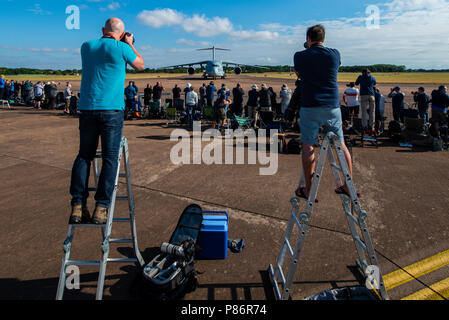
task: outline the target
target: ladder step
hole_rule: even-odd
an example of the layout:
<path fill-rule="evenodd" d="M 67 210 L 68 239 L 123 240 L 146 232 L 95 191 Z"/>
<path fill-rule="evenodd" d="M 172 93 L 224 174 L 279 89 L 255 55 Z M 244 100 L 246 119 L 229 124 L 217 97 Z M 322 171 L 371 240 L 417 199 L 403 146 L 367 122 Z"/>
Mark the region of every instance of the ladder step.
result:
<path fill-rule="evenodd" d="M 107 262 L 118 263 L 124 263 L 137 262 L 137 259 L 133 258 L 109 258 L 108 257 Z"/>
<path fill-rule="evenodd" d="M 116 196 L 116 200 L 128 200 L 129 199 L 128 196 Z"/>
<path fill-rule="evenodd" d="M 101 262 L 99 261 L 90 261 L 72 260 L 68 260 L 65 262 L 65 266 L 93 266 L 100 265 Z"/>
<path fill-rule="evenodd" d="M 123 177 L 121 178 L 126 177 L 127 177 L 126 173 L 121 173 L 120 172 L 119 177 Z"/>
<path fill-rule="evenodd" d="M 305 232 L 302 226 L 302 225 L 294 213 L 293 216 L 297 225 L 300 230 L 300 231 L 303 235 Z"/>
<path fill-rule="evenodd" d="M 353 220 L 358 226 L 359 224 L 358 219 L 352 214 L 351 213 L 347 213 L 347 216 Z"/>
<path fill-rule="evenodd" d="M 285 245 L 286 245 L 289 251 L 291 257 L 295 256 L 294 255 L 293 249 L 291 247 L 289 240 L 286 238 L 284 238 Z"/>
<path fill-rule="evenodd" d="M 110 238 L 109 243 L 133 243 L 133 239 L 111 239 Z"/>
<path fill-rule="evenodd" d="M 356 237 L 355 239 L 360 246 L 361 246 L 364 251 L 367 251 L 367 248 L 364 242 L 362 241 L 361 240 L 359 237 Z"/>
<path fill-rule="evenodd" d="M 71 224 L 70 226 L 74 227 L 75 228 L 80 228 L 78 227 L 85 228 L 103 228 L 107 225 L 105 224 L 96 224 L 90 223 L 92 224 Z"/>
<path fill-rule="evenodd" d="M 282 270 L 282 268 L 278 263 L 277 265 L 277 269 L 281 277 L 281 281 L 283 285 L 284 286 L 285 286 L 286 280 Z"/>
<path fill-rule="evenodd" d="M 127 222 L 131 222 L 131 219 L 129 218 L 115 218 L 114 217 L 113 222 L 122 223 Z"/>
<path fill-rule="evenodd" d="M 343 172 L 342 168 L 335 164 L 336 163 L 331 163 L 331 166 L 341 172 Z"/>

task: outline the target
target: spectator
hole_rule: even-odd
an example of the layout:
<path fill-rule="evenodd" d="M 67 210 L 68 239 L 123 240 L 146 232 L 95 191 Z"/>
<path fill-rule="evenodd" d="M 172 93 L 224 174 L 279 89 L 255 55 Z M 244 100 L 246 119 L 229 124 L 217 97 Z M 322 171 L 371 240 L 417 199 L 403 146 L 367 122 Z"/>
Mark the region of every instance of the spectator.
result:
<path fill-rule="evenodd" d="M 181 94 L 182 90 L 176 83 L 175 86 L 172 90 L 173 96 L 174 101 L 175 99 L 179 99 L 181 98 Z"/>
<path fill-rule="evenodd" d="M 401 90 L 401 88 L 397 86 L 397 87 L 391 89 L 391 93 L 387 97 L 392 99 L 393 116 L 394 120 L 404 122 L 404 102 L 405 94 L 399 90 Z"/>
<path fill-rule="evenodd" d="M 314 152 L 314 145 L 319 143 L 318 135 L 320 127 L 324 126 L 327 132 L 333 132 L 339 137 L 343 152 L 352 177 L 352 161 L 351 156 L 345 144 L 343 133 L 343 129 L 342 116 L 340 108 L 340 104 L 338 80 L 338 71 L 341 64 L 341 57 L 338 50 L 324 47 L 325 33 L 324 27 L 320 25 L 316 25 L 307 29 L 307 45 L 308 49 L 298 52 L 294 56 L 294 65 L 296 74 L 302 81 L 302 87 L 300 115 L 300 122 L 302 146 L 302 157 L 303 169 L 305 176 L 306 186 L 304 187 L 300 184 L 295 193 L 299 197 L 308 199 L 315 169 L 316 162 Z M 349 195 L 349 190 L 346 183 L 335 190 L 336 193 Z"/>
<path fill-rule="evenodd" d="M 185 95 L 184 99 L 186 102 L 187 98 L 187 93 L 191 92 L 190 91 L 191 85 L 190 83 L 187 83 L 186 86 L 183 91 Z"/>
<path fill-rule="evenodd" d="M 271 106 L 272 110 L 279 114 L 281 110 L 280 109 L 280 104 L 277 103 L 277 95 L 272 87 L 269 87 L 268 90 L 270 93 Z"/>
<path fill-rule="evenodd" d="M 11 80 L 10 82 L 8 98 L 10 100 L 15 100 L 14 93 L 15 95 L 15 84 L 14 80 Z"/>
<path fill-rule="evenodd" d="M 425 89 L 424 87 L 420 87 L 417 92 L 414 93 L 414 100 L 417 104 L 418 108 L 419 116 L 421 119 L 425 119 L 426 123 L 429 123 L 429 115 L 428 108 L 429 110 L 430 96 L 425 93 Z"/>
<path fill-rule="evenodd" d="M 136 92 L 136 96 L 138 94 L 139 90 L 135 83 L 135 81 L 132 81 L 132 85 L 134 88 Z"/>
<path fill-rule="evenodd" d="M 78 99 L 76 95 L 72 95 L 70 98 L 70 100 L 69 111 L 70 115 L 75 116 L 77 115 L 78 101 Z"/>
<path fill-rule="evenodd" d="M 159 110 L 161 113 L 162 105 L 162 92 L 166 90 L 165 89 L 161 84 L 162 83 L 158 82 L 157 83 L 153 88 L 153 102 L 155 102 L 159 103 Z"/>
<path fill-rule="evenodd" d="M 44 107 L 48 109 L 49 104 L 50 90 L 51 82 L 47 82 L 44 86 L 44 94 L 43 101 Z"/>
<path fill-rule="evenodd" d="M 382 121 L 384 121 L 384 114 L 386 99 L 380 92 L 376 87 L 374 88 L 375 92 L 375 102 L 376 108 L 375 112 L 376 124 L 375 126 L 376 134 L 380 134 L 380 131 L 382 127 Z"/>
<path fill-rule="evenodd" d="M 125 95 L 126 101 L 125 110 L 125 114 L 124 116 L 126 120 L 129 111 L 132 111 L 133 105 L 133 101 L 135 100 L 137 93 L 134 86 L 132 81 L 129 81 L 129 85 L 125 88 Z"/>
<path fill-rule="evenodd" d="M 38 81 L 36 85 L 34 87 L 34 99 L 35 103 L 34 108 L 41 110 L 41 104 L 44 92 L 44 88 L 40 81 Z"/>
<path fill-rule="evenodd" d="M 436 134 L 439 140 L 441 138 L 440 127 L 447 124 L 446 110 L 449 106 L 449 96 L 447 93 L 447 87 L 443 85 L 438 88 L 439 89 L 433 91 L 431 95 L 432 97 L 431 101 L 432 105 L 432 117 L 431 121 L 435 127 Z"/>
<path fill-rule="evenodd" d="M 191 85 L 189 89 L 190 90 L 186 95 L 186 103 L 187 123 L 188 127 L 191 128 L 193 127 L 193 114 L 195 110 L 198 106 L 198 96 L 193 87 Z"/>
<path fill-rule="evenodd" d="M 217 94 L 217 100 L 215 101 L 214 108 L 214 115 L 215 121 L 213 124 L 213 128 L 215 129 L 217 123 L 219 125 L 221 129 L 223 129 L 225 125 L 227 117 L 227 109 L 231 101 L 229 100 L 226 87 L 222 88 L 221 90 L 220 88 L 220 93 Z"/>
<path fill-rule="evenodd" d="M 26 105 L 28 105 L 32 104 L 33 96 L 33 85 L 31 82 L 27 80 L 24 85 L 22 89 L 23 100 Z"/>
<path fill-rule="evenodd" d="M 207 105 L 211 107 L 214 106 L 214 97 L 216 91 L 217 93 L 217 89 L 214 85 L 214 83 L 212 80 L 206 90 L 207 100 Z"/>
<path fill-rule="evenodd" d="M 65 108 L 63 113 L 70 114 L 70 103 L 72 95 L 72 90 L 71 92 L 72 85 L 69 83 L 67 83 L 66 88 L 64 92 Z"/>
<path fill-rule="evenodd" d="M 141 118 L 142 116 L 142 105 L 140 101 L 138 96 L 136 95 L 133 101 L 132 102 L 132 109 L 133 115 L 137 118 Z"/>
<path fill-rule="evenodd" d="M 144 90 L 144 110 L 150 110 L 150 103 L 152 98 L 153 92 L 153 87 L 149 84 L 147 84 L 147 86 Z"/>
<path fill-rule="evenodd" d="M 207 88 L 206 83 L 203 83 L 199 90 L 200 95 L 199 98 L 199 106 L 202 114 L 203 112 L 204 114 L 204 107 L 206 107 L 207 103 Z"/>
<path fill-rule="evenodd" d="M 236 115 L 238 116 L 242 116 L 243 108 L 243 101 L 244 91 L 242 88 L 240 83 L 237 83 L 237 86 L 232 90 L 233 100 L 232 112 Z"/>
<path fill-rule="evenodd" d="M 4 77 L 5 79 L 4 75 L 1 75 L 0 78 L 0 100 L 3 100 L 5 89 L 6 83 Z"/>
<path fill-rule="evenodd" d="M 292 96 L 292 90 L 286 85 L 288 84 L 283 84 L 280 94 L 281 102 L 281 114 L 284 115 L 290 103 Z"/>
<path fill-rule="evenodd" d="M 254 119 L 254 124 L 255 128 L 258 119 L 259 101 L 259 94 L 258 87 L 256 84 L 252 85 L 251 90 L 248 92 L 247 111 L 246 117 L 249 117 L 250 119 Z"/>
<path fill-rule="evenodd" d="M 272 95 L 270 91 L 268 89 L 266 85 L 267 84 L 262 84 L 261 87 L 261 89 L 259 93 L 259 106 L 261 111 L 272 111 L 272 104 L 271 99 Z"/>
<path fill-rule="evenodd" d="M 51 82 L 51 83 L 49 86 L 49 90 L 48 105 L 48 109 L 53 110 L 55 109 L 56 105 L 56 99 L 58 92 L 58 88 L 55 82 Z"/>
<path fill-rule="evenodd" d="M 362 75 L 356 80 L 355 85 L 360 85 L 361 106 L 362 112 L 362 124 L 363 128 L 368 130 L 373 131 L 374 127 L 375 107 L 375 96 L 374 87 L 377 83 L 375 78 L 370 74 L 372 72 L 367 68 L 362 71 Z"/>
<path fill-rule="evenodd" d="M 348 87 L 344 92 L 343 96 L 343 100 L 345 104 L 348 108 L 350 117 L 357 117 L 359 114 L 359 110 L 360 106 L 359 99 L 360 92 L 356 87 L 355 89 L 355 84 L 356 83 L 352 82 L 347 85 Z"/>
<path fill-rule="evenodd" d="M 84 43 L 81 48 L 82 67 L 81 96 L 78 108 L 81 112 L 79 123 L 80 137 L 80 151 L 73 165 L 70 192 L 72 196 L 71 204 L 72 208 L 70 223 L 74 224 L 90 222 L 90 215 L 87 206 L 89 173 L 91 163 L 96 153 L 100 135 L 102 143 L 102 166 L 95 197 L 96 207 L 91 221 L 95 224 L 105 224 L 106 222 L 117 175 L 118 163 L 117 159 L 120 151 L 124 116 L 124 89 L 127 63 L 140 72 L 144 69 L 144 61 L 142 57 L 133 46 L 134 38 L 132 34 L 125 34 L 125 25 L 119 18 L 111 18 L 104 25 L 102 38 L 89 41 Z"/>
<path fill-rule="evenodd" d="M 14 96 L 16 101 L 19 102 L 21 101 L 21 95 L 22 83 L 21 83 L 17 81 L 16 81 L 14 89 Z"/>

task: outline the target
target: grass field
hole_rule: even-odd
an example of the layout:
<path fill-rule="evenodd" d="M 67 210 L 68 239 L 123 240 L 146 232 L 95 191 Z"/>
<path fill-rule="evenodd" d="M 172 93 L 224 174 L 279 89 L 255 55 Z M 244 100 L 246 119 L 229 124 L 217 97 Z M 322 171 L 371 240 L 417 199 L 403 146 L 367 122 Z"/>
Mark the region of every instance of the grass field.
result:
<path fill-rule="evenodd" d="M 449 73 L 373 73 L 373 75 L 379 84 L 433 84 L 437 85 L 442 84 L 449 84 Z M 21 81 L 30 80 L 34 82 L 39 81 L 77 81 L 81 80 L 81 76 L 65 76 L 43 75 L 16 75 L 12 76 L 6 76 L 7 79 Z M 170 78 L 182 76 L 186 74 L 170 74 L 163 73 L 159 74 L 130 74 L 126 76 L 128 80 L 152 79 L 163 78 Z M 243 74 L 247 76 L 265 78 L 292 79 L 296 78 L 294 73 L 274 73 L 259 73 Z M 339 82 L 346 82 L 355 81 L 359 75 L 359 73 L 339 73 Z"/>

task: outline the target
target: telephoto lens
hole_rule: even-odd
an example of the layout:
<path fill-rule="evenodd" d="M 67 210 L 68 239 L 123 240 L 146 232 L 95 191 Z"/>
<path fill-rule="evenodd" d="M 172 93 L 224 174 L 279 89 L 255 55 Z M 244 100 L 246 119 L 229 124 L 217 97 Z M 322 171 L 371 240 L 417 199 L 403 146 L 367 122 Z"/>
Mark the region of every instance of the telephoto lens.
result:
<path fill-rule="evenodd" d="M 185 255 L 183 247 L 179 246 L 177 246 L 167 243 L 163 243 L 161 246 L 161 251 L 164 253 L 171 254 L 180 257 L 184 257 Z"/>

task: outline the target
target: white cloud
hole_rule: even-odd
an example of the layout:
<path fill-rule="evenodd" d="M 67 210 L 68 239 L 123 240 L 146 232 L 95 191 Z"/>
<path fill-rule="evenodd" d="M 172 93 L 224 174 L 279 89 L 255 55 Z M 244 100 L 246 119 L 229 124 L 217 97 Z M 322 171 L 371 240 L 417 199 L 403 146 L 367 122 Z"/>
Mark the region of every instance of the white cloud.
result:
<path fill-rule="evenodd" d="M 164 9 L 158 9 L 150 11 L 148 10 L 141 11 L 138 15 L 138 20 L 140 23 L 151 27 L 158 28 L 165 26 L 169 26 L 181 24 L 184 18 L 182 14 L 174 10 L 168 8 Z"/>
<path fill-rule="evenodd" d="M 115 10 L 120 8 L 121 7 L 119 3 L 117 2 L 113 2 L 106 7 L 110 10 Z"/>
<path fill-rule="evenodd" d="M 231 39 L 260 40 L 273 39 L 279 37 L 278 33 L 269 31 L 237 30 L 236 31 L 231 21 L 225 17 L 218 17 L 208 18 L 207 16 L 195 14 L 192 16 L 188 16 L 175 10 L 166 7 L 165 9 L 145 10 L 138 14 L 138 20 L 141 24 L 156 28 L 168 26 L 180 26 L 185 32 L 194 34 L 199 37 L 213 37 L 221 35 L 228 35 Z M 184 40 L 184 44 L 187 44 Z"/>

